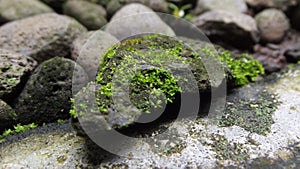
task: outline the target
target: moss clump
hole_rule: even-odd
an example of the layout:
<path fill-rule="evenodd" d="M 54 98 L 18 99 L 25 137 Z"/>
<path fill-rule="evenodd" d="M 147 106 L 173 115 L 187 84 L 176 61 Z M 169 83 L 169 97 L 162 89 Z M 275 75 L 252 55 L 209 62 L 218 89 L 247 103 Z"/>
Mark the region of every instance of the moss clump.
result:
<path fill-rule="evenodd" d="M 11 129 L 5 130 L 1 136 L 0 134 L 0 143 L 3 142 L 4 139 L 10 135 L 12 135 L 24 132 L 28 130 L 37 128 L 39 126 L 33 123 L 30 124 L 26 125 L 17 124 L 16 127 L 15 125 L 13 130 Z"/>
<path fill-rule="evenodd" d="M 220 53 L 216 53 L 208 48 L 204 48 L 203 51 L 207 54 L 212 56 L 216 56 L 217 55 L 219 60 L 223 63 L 226 63 L 226 65 L 230 70 L 235 80 L 235 85 L 242 86 L 254 81 L 257 79 L 257 76 L 265 73 L 264 70 L 263 66 L 256 60 L 251 56 L 245 53 L 241 55 L 234 55 L 232 54 L 228 51 L 221 51 Z"/>
<path fill-rule="evenodd" d="M 254 90 L 247 89 L 249 93 L 252 93 L 252 96 L 248 96 L 245 98 L 239 98 L 246 93 L 237 92 L 237 98 L 235 98 L 231 101 L 227 102 L 225 110 L 221 118 L 218 122 L 218 125 L 222 127 L 227 127 L 235 125 L 239 126 L 245 129 L 250 132 L 254 132 L 260 134 L 267 134 L 270 130 L 271 126 L 274 122 L 272 118 L 272 114 L 277 108 L 278 102 L 276 96 L 263 89 L 252 89 Z"/>

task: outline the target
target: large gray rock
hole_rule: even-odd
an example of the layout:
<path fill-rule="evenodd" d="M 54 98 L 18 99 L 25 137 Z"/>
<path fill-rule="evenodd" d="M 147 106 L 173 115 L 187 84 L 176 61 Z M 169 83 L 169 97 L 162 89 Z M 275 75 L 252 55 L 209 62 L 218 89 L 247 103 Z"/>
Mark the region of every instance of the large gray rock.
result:
<path fill-rule="evenodd" d="M 267 9 L 257 14 L 255 17 L 256 22 L 261 35 L 261 40 L 267 42 L 276 43 L 281 41 L 290 27 L 289 21 L 285 14 L 281 11 L 276 9 Z"/>
<path fill-rule="evenodd" d="M 53 11 L 51 8 L 37 0 L 0 0 L 0 23 L 10 22 L 11 21 L 27 17 L 39 14 L 53 12 Z"/>
<path fill-rule="evenodd" d="M 63 8 L 64 14 L 65 14 L 74 18 L 84 25 L 85 26 L 90 30 L 97 30 L 104 26 L 107 22 L 106 17 L 106 10 L 101 6 L 87 1 L 81 0 L 69 0 L 64 4 Z"/>
<path fill-rule="evenodd" d="M 69 117 L 69 110 L 71 105 L 70 100 L 72 96 L 72 91 L 75 93 L 80 90 L 80 88 L 84 86 L 87 80 L 87 76 L 84 70 L 79 65 L 72 61 L 73 60 L 57 57 L 44 62 L 36 69 L 34 73 L 30 78 L 24 89 L 18 98 L 14 106 L 15 109 L 18 116 L 18 121 L 23 124 L 33 123 L 40 124 L 56 121 L 58 119 L 64 119 Z M 74 72 L 76 72 L 76 76 L 73 77 Z"/>
<path fill-rule="evenodd" d="M 169 13 L 168 4 L 166 0 L 150 0 L 152 1 L 146 0 L 111 0 L 107 5 L 107 11 L 110 16 L 111 16 L 117 12 L 122 6 L 132 3 L 140 3 L 146 6 L 147 6 L 155 11 L 160 12 Z"/>
<path fill-rule="evenodd" d="M 9 51 L 8 50 L 0 49 L 0 99 L 4 100 L 9 103 L 11 103 L 20 93 L 30 75 L 34 70 L 37 65 L 37 62 L 33 59 L 27 56 L 26 56 Z"/>
<path fill-rule="evenodd" d="M 15 112 L 8 104 L 1 100 L 0 101 L 0 133 L 2 133 L 5 129 L 9 129 L 14 124 L 16 120 L 16 116 L 17 117 Z"/>
<path fill-rule="evenodd" d="M 99 64 L 102 57 L 110 47 L 119 42 L 118 41 L 117 39 L 111 35 L 100 30 L 99 31 L 93 32 L 89 32 L 75 39 L 72 45 L 72 59 L 74 60 L 82 66 L 86 71 L 89 76 L 90 80 L 95 80 L 97 72 L 99 68 Z"/>
<path fill-rule="evenodd" d="M 0 27 L 0 48 L 11 50 L 33 58 L 39 62 L 49 59 L 56 56 L 60 56 L 62 57 L 67 56 L 70 52 L 70 46 L 73 40 L 82 33 L 86 32 L 86 28 L 85 28 L 75 20 L 68 17 L 52 13 L 48 14 L 44 14 L 38 15 L 20 20 L 14 21 L 6 24 Z"/>
<path fill-rule="evenodd" d="M 223 10 L 227 11 L 232 12 L 244 13 L 247 12 L 247 6 L 244 0 L 221 0 L 223 1 L 217 0 L 198 0 L 197 3 L 197 5 L 194 11 L 196 15 L 197 14 L 200 14 L 208 11 L 215 10 Z"/>
<path fill-rule="evenodd" d="M 257 9 L 266 8 L 279 8 L 283 10 L 287 10 L 289 7 L 294 6 L 298 3 L 297 0 L 245 0 L 249 5 Z"/>
<path fill-rule="evenodd" d="M 194 20 L 193 23 L 208 36 L 219 41 L 224 41 L 238 47 L 248 47 L 250 46 L 259 40 L 258 29 L 255 20 L 249 16 L 244 14 L 234 13 L 226 11 L 215 10 L 213 11 L 207 12 L 201 15 Z"/>
<path fill-rule="evenodd" d="M 77 167 L 86 168 L 137 168 L 257 168 L 300 168 L 300 163 L 299 157 L 300 153 L 300 132 L 299 127 L 300 121 L 300 92 L 299 88 L 300 72 L 300 68 L 298 67 L 285 73 L 273 75 L 267 78 L 272 82 L 254 84 L 238 90 L 234 94 L 230 94 L 229 97 L 234 100 L 239 100 L 244 103 L 243 107 L 238 107 L 235 111 L 252 113 L 233 120 L 241 120 L 249 115 L 259 118 L 263 121 L 251 121 L 251 125 L 244 123 L 244 126 L 235 125 L 228 127 L 219 127 L 213 123 L 214 119 L 204 118 L 193 121 L 185 119 L 159 124 L 153 128 L 149 129 L 144 128 L 139 130 L 147 132 L 141 135 L 137 134 L 137 137 L 149 138 L 145 140 L 140 140 L 137 144 L 132 146 L 128 145 L 128 153 L 121 157 L 106 152 L 94 145 L 89 141 L 76 135 L 68 123 L 44 126 L 40 128 L 7 138 L 7 141 L 0 145 L 0 167 L 5 168 L 18 168 L 22 167 L 35 168 L 53 168 L 57 167 L 62 168 L 73 168 Z M 264 125 L 265 115 L 266 111 L 273 120 L 271 127 L 268 123 L 270 131 L 264 134 L 251 131 L 244 129 L 251 126 L 254 131 Z M 167 131 L 171 131 L 170 136 L 162 140 L 159 136 Z M 266 93 L 270 93 L 267 99 L 261 98 L 259 96 Z M 278 103 L 276 97 L 272 97 L 274 91 L 278 95 L 278 100 L 283 103 Z M 233 107 L 237 104 L 229 100 L 227 104 Z M 273 103 L 271 105 L 264 103 Z"/>
<path fill-rule="evenodd" d="M 105 31 L 116 37 L 117 39 L 122 40 L 129 37 L 140 34 L 153 33 L 158 33 L 173 36 L 175 35 L 174 31 L 164 22 L 162 21 L 158 15 L 149 8 L 141 4 L 136 3 L 132 3 L 132 4 L 127 5 L 120 9 L 112 18 L 105 28 Z"/>

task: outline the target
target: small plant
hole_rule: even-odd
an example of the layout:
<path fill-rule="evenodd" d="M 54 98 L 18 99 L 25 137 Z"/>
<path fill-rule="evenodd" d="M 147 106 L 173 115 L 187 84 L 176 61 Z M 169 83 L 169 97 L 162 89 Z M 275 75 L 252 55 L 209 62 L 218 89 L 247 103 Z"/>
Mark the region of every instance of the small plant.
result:
<path fill-rule="evenodd" d="M 0 134 L 0 142 L 4 141 L 2 140 L 4 139 L 10 135 L 21 133 L 28 130 L 33 129 L 38 127 L 39 126 L 34 123 L 30 123 L 32 124 L 25 125 L 17 124 L 16 127 L 15 125 L 13 130 L 11 129 L 5 130 L 1 136 Z"/>
<path fill-rule="evenodd" d="M 191 21 L 194 16 L 192 14 L 186 13 L 186 10 L 188 10 L 192 8 L 192 5 L 191 4 L 187 4 L 183 6 L 180 7 L 173 3 L 169 3 L 169 5 L 168 5 L 171 10 L 172 10 L 172 14 L 176 17 L 179 18 L 183 18 L 188 20 Z"/>

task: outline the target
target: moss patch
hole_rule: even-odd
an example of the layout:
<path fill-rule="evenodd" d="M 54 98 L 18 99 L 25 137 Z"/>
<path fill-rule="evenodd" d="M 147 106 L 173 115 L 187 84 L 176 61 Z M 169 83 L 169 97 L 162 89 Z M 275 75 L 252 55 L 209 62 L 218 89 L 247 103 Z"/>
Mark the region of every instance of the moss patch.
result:
<path fill-rule="evenodd" d="M 278 102 L 276 95 L 270 93 L 264 89 L 260 89 L 254 88 L 256 89 L 246 89 L 247 92 L 252 94 L 250 96 L 244 93 L 237 92 L 234 98 L 227 102 L 225 110 L 221 118 L 218 122 L 218 125 L 222 127 L 227 127 L 235 125 L 239 126 L 245 129 L 250 132 L 254 132 L 260 134 L 267 134 L 270 130 L 270 128 L 274 121 L 272 118 L 272 113 L 276 110 L 279 103 Z"/>

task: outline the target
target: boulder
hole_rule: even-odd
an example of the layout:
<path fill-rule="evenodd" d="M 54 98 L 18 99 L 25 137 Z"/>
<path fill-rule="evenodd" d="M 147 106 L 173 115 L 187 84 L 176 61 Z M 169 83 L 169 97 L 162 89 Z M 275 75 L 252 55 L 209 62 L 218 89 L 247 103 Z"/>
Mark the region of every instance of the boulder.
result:
<path fill-rule="evenodd" d="M 24 18 L 35 15 L 45 13 L 49 13 L 54 11 L 49 7 L 41 2 L 37 0 L 8 0 L 10 1 L 4 0 L 0 0 L 0 23 L 3 23 L 12 21 Z"/>
<path fill-rule="evenodd" d="M 9 103 L 13 103 L 11 102 L 19 95 L 26 83 L 29 77 L 34 70 L 37 65 L 37 62 L 31 58 L 27 56 L 9 51 L 8 50 L 0 49 L 0 99 L 4 100 Z"/>
<path fill-rule="evenodd" d="M 5 129 L 9 129 L 14 123 L 15 125 L 17 115 L 16 114 L 14 110 L 6 103 L 4 101 L 0 100 L 0 133 L 2 133 Z"/>
<path fill-rule="evenodd" d="M 255 20 L 251 17 L 244 14 L 234 13 L 226 11 L 215 10 L 213 11 L 207 12 L 203 14 L 196 18 L 193 22 L 203 33 L 210 37 L 212 41 L 223 41 L 228 43 L 234 46 L 244 48 L 248 48 L 258 41 L 259 39 L 258 33 L 258 29 Z"/>
<path fill-rule="evenodd" d="M 122 40 L 135 35 L 141 34 L 152 33 L 156 33 L 165 34 L 170 36 L 174 36 L 175 34 L 173 30 L 164 22 L 160 19 L 160 17 L 149 8 L 141 4 L 135 3 L 131 3 L 133 4 L 126 5 L 117 12 L 112 18 L 105 28 L 105 31 L 116 37 L 117 39 Z"/>
<path fill-rule="evenodd" d="M 232 12 L 242 13 L 246 13 L 247 11 L 247 6 L 244 0 L 221 0 L 223 1 L 217 0 L 198 0 L 197 3 L 197 5 L 194 11 L 196 15 L 209 11 L 214 10 L 222 10 Z"/>
<path fill-rule="evenodd" d="M 263 8 L 278 8 L 283 10 L 287 10 L 290 7 L 294 6 L 298 3 L 297 0 L 245 0 L 249 5 L 258 10 L 262 9 Z"/>
<path fill-rule="evenodd" d="M 84 26 L 90 30 L 97 30 L 101 28 L 107 23 L 106 16 L 106 10 L 101 6 L 87 1 L 81 0 L 69 0 L 64 4 L 63 9 L 64 14 L 70 16 L 74 18 L 84 25 Z"/>
<path fill-rule="evenodd" d="M 300 119 L 300 95 L 299 88 L 300 72 L 299 65 L 297 68 L 283 73 L 273 75 L 267 78 L 272 81 L 266 82 L 268 80 L 239 89 L 233 93 L 229 93 L 230 100 L 227 101 L 228 108 L 238 108 L 230 110 L 241 115 L 240 117 L 226 119 L 233 119 L 232 123 L 239 121 L 238 125 L 223 127 L 218 126 L 212 118 L 200 118 L 196 120 L 180 119 L 162 124 L 156 124 L 149 128 L 134 128 L 126 133 L 127 140 L 138 139 L 135 145 L 126 145 L 128 149 L 123 156 L 115 155 L 111 152 L 104 151 L 105 147 L 99 148 L 88 139 L 76 135 L 69 123 L 47 125 L 31 131 L 8 137 L 4 143 L 0 145 L 0 168 L 19 168 L 24 167 L 43 168 L 47 167 L 52 168 L 146 168 L 270 168 L 299 168 L 300 142 L 300 133 L 299 129 Z M 248 120 L 247 115 L 253 120 L 249 123 L 242 123 L 243 119 Z M 130 138 L 129 132 L 138 132 Z M 265 120 L 272 121 L 271 123 L 265 123 Z M 118 139 L 114 136 L 111 141 Z M 166 131 L 170 135 L 163 135 Z M 268 129 L 265 135 L 264 130 Z M 248 113 L 243 116 L 243 112 Z"/>
<path fill-rule="evenodd" d="M 33 58 L 40 63 L 41 62 L 56 56 L 60 56 L 62 57 L 67 56 L 70 52 L 70 46 L 73 40 L 78 36 L 86 31 L 86 28 L 85 28 L 75 20 L 68 17 L 52 13 L 44 14 L 38 15 L 20 20 L 14 21 L 6 24 L 0 27 L 0 48 L 11 50 Z"/>
<path fill-rule="evenodd" d="M 96 79 L 96 75 L 99 68 L 99 64 L 100 60 L 107 50 L 112 46 L 117 43 L 118 43 L 118 40 L 114 37 L 109 34 L 104 32 L 100 30 L 99 30 L 95 32 L 89 32 L 82 35 L 76 39 L 74 41 L 72 45 L 72 59 L 74 60 L 82 66 L 86 71 L 91 81 Z"/>
<path fill-rule="evenodd" d="M 275 9 L 266 9 L 256 15 L 255 18 L 261 36 L 261 40 L 265 42 L 277 43 L 281 41 L 289 29 L 290 27 L 289 20 L 283 12 L 279 10 Z"/>
<path fill-rule="evenodd" d="M 69 117 L 69 110 L 71 105 L 70 100 L 72 96 L 72 91 L 75 93 L 80 90 L 80 88 L 84 86 L 87 80 L 87 76 L 83 69 L 77 64 L 71 60 L 59 57 L 54 58 L 44 62 L 38 67 L 30 78 L 24 89 L 18 98 L 14 105 L 18 118 L 18 122 L 24 124 L 28 124 L 33 122 L 37 124 L 41 124 L 55 121 L 59 119 L 64 119 Z M 72 75 L 76 72 L 76 76 Z"/>

